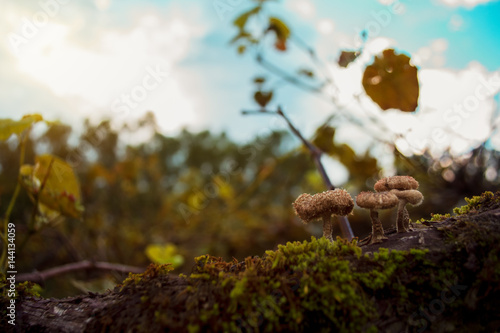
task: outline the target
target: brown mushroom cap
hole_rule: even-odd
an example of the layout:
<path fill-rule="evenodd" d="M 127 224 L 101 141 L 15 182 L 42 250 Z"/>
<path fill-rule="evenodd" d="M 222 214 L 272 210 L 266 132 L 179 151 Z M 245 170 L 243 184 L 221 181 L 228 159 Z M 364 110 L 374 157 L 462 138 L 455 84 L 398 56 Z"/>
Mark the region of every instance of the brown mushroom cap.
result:
<path fill-rule="evenodd" d="M 398 198 L 395 194 L 388 192 L 380 192 L 376 193 L 372 192 L 360 192 L 356 198 L 356 202 L 358 206 L 362 208 L 378 210 L 383 209 L 387 209 L 395 207 L 399 202 Z"/>
<path fill-rule="evenodd" d="M 383 178 L 376 182 L 374 186 L 375 191 L 380 192 L 390 191 L 394 189 L 399 190 L 415 190 L 419 187 L 419 183 L 411 176 L 393 176 L 389 177 Z"/>
<path fill-rule="evenodd" d="M 348 215 L 352 210 L 354 206 L 354 202 L 350 194 L 346 191 L 342 189 L 335 189 L 312 195 L 305 193 L 300 195 L 293 204 L 296 213 L 303 221 L 307 223 L 313 220 L 321 218 L 326 215 L 342 215 L 340 216 Z"/>
<path fill-rule="evenodd" d="M 417 206 L 422 203 L 423 199 L 423 197 L 422 193 L 417 190 L 402 190 L 404 191 L 396 190 L 391 190 L 390 192 L 397 196 L 399 200 L 400 199 L 404 200 L 408 203 L 414 206 Z"/>

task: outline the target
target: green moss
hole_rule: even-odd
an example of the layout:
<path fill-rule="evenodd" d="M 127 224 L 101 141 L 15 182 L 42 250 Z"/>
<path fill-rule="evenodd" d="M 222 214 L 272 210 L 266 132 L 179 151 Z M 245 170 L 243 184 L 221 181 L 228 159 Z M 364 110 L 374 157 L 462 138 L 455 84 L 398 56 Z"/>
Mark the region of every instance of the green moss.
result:
<path fill-rule="evenodd" d="M 446 219 L 451 217 L 451 214 L 447 213 L 449 214 L 443 214 L 445 215 L 439 214 L 431 214 L 431 218 L 430 221 L 433 222 L 440 222 L 446 220 Z"/>
<path fill-rule="evenodd" d="M 175 268 L 170 264 L 150 264 L 144 273 L 138 274 L 129 273 L 129 276 L 123 282 L 119 287 L 123 288 L 124 287 L 131 284 L 136 284 L 140 283 L 143 279 L 148 280 L 152 279 L 156 277 L 164 275 L 169 275 L 167 274 Z"/>
<path fill-rule="evenodd" d="M 21 283 L 16 284 L 15 290 L 15 294 L 14 299 L 22 298 L 27 297 L 40 297 L 40 293 L 43 289 L 39 285 L 30 281 L 26 281 Z M 0 296 L 2 300 L 9 301 L 11 297 L 9 295 L 9 288 L 10 283 L 7 279 L 5 274 L 0 273 Z"/>
<path fill-rule="evenodd" d="M 474 196 L 471 198 L 465 198 L 467 205 L 461 206 L 463 207 L 458 207 L 454 208 L 453 212 L 457 215 L 463 215 L 471 213 L 477 213 L 485 210 L 486 209 L 492 209 L 492 205 L 500 206 L 500 197 L 496 196 L 491 192 L 487 191 L 480 196 Z"/>
<path fill-rule="evenodd" d="M 284 245 L 279 245 L 277 251 L 267 251 L 263 258 L 248 258 L 242 263 L 234 262 L 226 263 L 219 258 L 204 256 L 196 258 L 195 273 L 189 278 L 199 289 L 204 281 L 217 281 L 218 305 L 226 310 L 222 315 L 237 324 L 237 329 L 228 324 L 219 329 L 226 331 L 248 330 L 270 332 L 279 330 L 296 331 L 316 330 L 321 331 L 338 330 L 346 332 L 376 331 L 376 327 L 371 324 L 379 317 L 374 297 L 397 297 L 399 304 L 407 304 L 410 299 L 415 299 L 418 287 L 408 289 L 401 279 L 404 271 L 419 266 L 419 271 L 423 276 L 436 266 L 426 259 L 427 250 L 393 251 L 382 249 L 370 256 L 362 256 L 361 248 L 357 246 L 356 241 L 350 242 L 340 239 L 333 243 L 323 238 L 317 239 L 313 238 L 309 241 L 288 243 Z M 221 321 L 219 311 L 202 310 L 199 319 L 215 331 L 214 324 Z"/>

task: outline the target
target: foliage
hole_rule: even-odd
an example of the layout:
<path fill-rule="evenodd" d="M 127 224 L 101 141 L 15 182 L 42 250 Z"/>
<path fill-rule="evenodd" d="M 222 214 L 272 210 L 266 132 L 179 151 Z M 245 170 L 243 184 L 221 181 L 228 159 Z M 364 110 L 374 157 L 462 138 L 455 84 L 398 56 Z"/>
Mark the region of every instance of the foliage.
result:
<path fill-rule="evenodd" d="M 80 203 L 80 190 L 78 180 L 75 176 L 71 167 L 67 163 L 56 157 L 48 154 L 37 156 L 35 166 L 24 165 L 26 143 L 29 132 L 33 124 L 44 121 L 48 126 L 55 124 L 44 120 L 41 115 L 35 114 L 23 116 L 19 121 L 8 119 L 0 119 L 0 142 L 10 138 L 16 136 L 20 142 L 19 157 L 19 173 L 14 179 L 18 180 L 3 219 L 3 230 L 0 234 L 3 244 L 0 265 L 1 271 L 15 270 L 15 261 L 16 253 L 14 241 L 11 237 L 7 240 L 7 231 L 16 228 L 11 228 L 10 217 L 19 194 L 20 184 L 25 187 L 35 205 L 28 228 L 28 233 L 20 247 L 21 252 L 29 237 L 40 227 L 35 225 L 35 220 L 52 221 L 60 214 L 75 217 L 79 217 L 83 209 Z M 9 269 L 7 269 L 7 258 L 8 262 Z"/>
<path fill-rule="evenodd" d="M 35 156 L 35 165 L 22 165 L 20 169 L 20 180 L 30 196 L 38 205 L 39 211 L 47 216 L 60 214 L 75 218 L 80 218 L 84 208 L 81 204 L 80 185 L 70 165 L 56 156 L 48 154 Z"/>
<path fill-rule="evenodd" d="M 325 189 L 308 153 L 291 145 L 290 136 L 283 133 L 271 133 L 244 144 L 234 143 L 223 134 L 181 132 L 177 137 L 166 137 L 152 130 L 152 139 L 139 145 L 120 148 L 118 138 L 121 132 L 112 130 L 107 121 L 94 126 L 87 122 L 76 147 L 68 147 L 66 138 L 72 133 L 72 129 L 61 124 L 54 124 L 38 138 L 25 137 L 25 158 L 28 163 L 35 165 L 37 147 L 45 147 L 45 153 L 72 162 L 75 174 L 81 185 L 81 199 L 86 208 L 82 223 L 74 218 L 70 223 L 49 224 L 31 236 L 27 246 L 19 253 L 16 262 L 19 273 L 40 270 L 92 257 L 96 260 L 123 263 L 136 266 L 146 266 L 151 260 L 146 254 L 146 248 L 153 244 L 174 244 L 183 258 L 193 258 L 207 253 L 227 259 L 242 258 L 264 252 L 288 241 L 301 241 L 313 235 L 321 236 L 321 225 L 304 225 L 294 214 L 291 204 L 300 193 L 318 193 Z M 459 182 L 460 170 L 456 169 L 458 187 L 443 182 L 441 176 L 443 169 L 430 166 L 417 159 L 396 158 L 401 173 L 409 173 L 406 168 L 411 162 L 414 177 L 418 179 L 426 199 L 420 209 L 409 208 L 413 221 L 435 212 L 448 213 L 454 205 L 461 200 L 460 195 L 473 195 L 480 189 L 493 189 L 494 184 L 470 180 Z M 333 127 L 321 127 L 312 141 L 331 156 L 340 160 L 361 176 L 351 178 L 344 186 L 353 195 L 372 186 L 380 170 L 374 157 L 354 154 L 349 146 L 336 141 Z M 19 145 L 12 145 L 11 141 L 0 143 L 0 162 L 2 169 L 0 176 L 0 204 L 8 203 L 16 189 L 19 167 Z M 28 193 L 20 192 L 9 219 L 16 222 L 17 237 L 22 241 L 29 232 L 32 210 Z M 44 295 L 61 296 L 79 292 L 71 283 L 71 278 L 64 277 L 46 282 Z M 350 217 L 356 237 L 364 238 L 371 230 L 369 216 L 363 211 L 357 209 Z M 122 133 L 129 131 L 155 129 L 154 119 L 145 117 L 137 129 L 122 129 Z M 78 280 L 95 279 L 97 274 L 80 273 L 72 276 Z M 176 267 L 177 272 L 188 272 L 193 262 L 186 259 L 183 265 Z M 395 217 L 388 212 L 380 218 L 389 225 Z M 90 154 L 98 157 L 92 162 L 87 159 Z M 488 165 L 483 163 L 483 169 L 477 169 L 479 175 Z M 115 274 L 115 282 L 123 278 Z M 464 187 L 470 181 L 472 186 Z"/>
<path fill-rule="evenodd" d="M 5 141 L 13 135 L 21 135 L 24 131 L 28 129 L 35 123 L 43 120 L 42 116 L 38 114 L 29 115 L 23 116 L 21 120 L 17 121 L 10 119 L 0 119 L 0 141 Z"/>

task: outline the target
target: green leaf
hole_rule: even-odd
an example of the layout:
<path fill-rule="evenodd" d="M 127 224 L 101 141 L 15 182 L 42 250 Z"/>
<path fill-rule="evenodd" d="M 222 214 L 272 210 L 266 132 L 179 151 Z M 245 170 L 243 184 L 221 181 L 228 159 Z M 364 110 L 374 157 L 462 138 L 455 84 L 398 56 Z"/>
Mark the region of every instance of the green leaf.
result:
<path fill-rule="evenodd" d="M 342 51 L 339 57 L 338 62 L 339 66 L 346 68 L 349 64 L 355 60 L 360 54 L 360 52 L 356 51 Z"/>
<path fill-rule="evenodd" d="M 244 13 L 235 19 L 233 23 L 240 31 L 244 30 L 246 24 L 249 18 L 254 15 L 260 12 L 261 8 L 261 6 L 259 5 L 248 11 Z"/>
<path fill-rule="evenodd" d="M 266 92 L 261 91 L 257 91 L 254 95 L 254 100 L 263 108 L 270 102 L 273 96 L 273 92 L 272 91 Z"/>
<path fill-rule="evenodd" d="M 34 114 L 32 115 L 28 115 L 24 116 L 20 121 L 16 121 L 9 119 L 0 119 L 0 141 L 4 141 L 8 139 L 12 134 L 20 135 L 24 131 L 29 128 L 32 124 L 43 120 L 42 116 L 38 114 Z"/>
<path fill-rule="evenodd" d="M 417 68 L 411 65 L 409 57 L 402 54 L 396 55 L 394 49 L 386 49 L 381 56 L 376 56 L 374 62 L 365 69 L 362 82 L 367 95 L 384 110 L 392 108 L 399 109 L 402 111 L 409 112 L 415 111 L 418 105 L 419 87 L 417 72 Z"/>
<path fill-rule="evenodd" d="M 38 201 L 40 205 L 41 211 L 47 211 L 47 208 L 63 215 L 76 218 L 80 218 L 84 210 L 81 204 L 80 184 L 71 166 L 63 160 L 55 156 L 48 154 L 35 157 L 35 166 L 29 165 L 23 165 L 20 169 L 20 179 L 21 183 L 33 199 L 38 197 Z"/>

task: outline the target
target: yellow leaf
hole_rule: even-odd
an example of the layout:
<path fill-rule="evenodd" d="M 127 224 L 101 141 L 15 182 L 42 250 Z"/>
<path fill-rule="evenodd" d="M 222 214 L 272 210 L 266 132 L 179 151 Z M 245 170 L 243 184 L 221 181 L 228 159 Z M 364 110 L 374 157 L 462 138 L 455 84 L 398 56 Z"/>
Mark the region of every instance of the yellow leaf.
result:
<path fill-rule="evenodd" d="M 245 26 L 249 18 L 254 15 L 259 13 L 262 7 L 259 5 L 248 11 L 242 14 L 237 18 L 234 20 L 233 24 L 240 30 L 244 30 L 245 28 Z"/>
<path fill-rule="evenodd" d="M 24 116 L 20 121 L 16 121 L 9 119 L 0 119 L 0 141 L 4 141 L 8 139 L 11 135 L 15 134 L 17 135 L 21 134 L 24 130 L 28 129 L 32 124 L 43 120 L 42 116 L 38 114 L 34 114 L 32 115 L 28 115 Z"/>
<path fill-rule="evenodd" d="M 417 74 L 417 68 L 410 64 L 410 58 L 402 54 L 396 55 L 393 49 L 386 49 L 381 56 L 376 56 L 374 62 L 365 69 L 362 82 L 364 88 L 369 97 L 384 110 L 393 108 L 408 112 L 415 111 L 418 104 L 419 90 L 419 86 Z"/>
<path fill-rule="evenodd" d="M 233 187 L 220 176 L 216 176 L 212 179 L 218 188 L 218 192 L 220 197 L 226 200 L 230 200 L 235 198 L 235 195 Z"/>
<path fill-rule="evenodd" d="M 80 218 L 84 209 L 81 203 L 80 184 L 71 166 L 61 159 L 55 156 L 48 154 L 35 157 L 35 166 L 27 165 L 21 166 L 20 173 L 20 181 L 32 198 L 38 198 L 39 203 L 44 205 L 48 208 L 58 212 L 63 215 L 76 218 Z"/>
<path fill-rule="evenodd" d="M 162 245 L 158 244 L 151 244 L 147 246 L 145 252 L 148 258 L 152 261 L 158 264 L 167 264 L 169 263 L 176 267 L 182 266 L 184 262 L 184 257 L 177 253 L 177 247 L 173 244 L 167 243 Z"/>
<path fill-rule="evenodd" d="M 290 30 L 286 24 L 281 20 L 275 17 L 270 17 L 269 20 L 269 27 L 268 29 L 275 32 L 278 39 L 286 41 L 289 38 L 290 34 Z"/>

